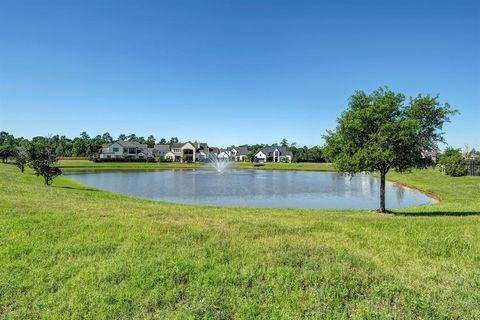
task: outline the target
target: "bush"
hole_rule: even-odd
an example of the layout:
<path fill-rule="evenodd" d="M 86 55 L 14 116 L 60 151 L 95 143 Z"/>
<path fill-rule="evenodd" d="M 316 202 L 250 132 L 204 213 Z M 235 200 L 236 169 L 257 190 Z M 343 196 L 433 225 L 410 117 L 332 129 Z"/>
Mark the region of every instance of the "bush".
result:
<path fill-rule="evenodd" d="M 442 156 L 441 154 L 439 161 L 439 164 L 445 167 L 446 174 L 455 177 L 462 176 L 466 175 L 466 163 L 459 149 L 447 148 Z"/>

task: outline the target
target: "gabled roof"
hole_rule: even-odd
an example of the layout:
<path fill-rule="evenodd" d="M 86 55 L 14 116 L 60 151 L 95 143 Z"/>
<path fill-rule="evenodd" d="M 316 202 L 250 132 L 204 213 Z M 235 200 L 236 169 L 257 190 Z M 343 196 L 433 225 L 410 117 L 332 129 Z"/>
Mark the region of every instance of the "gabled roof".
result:
<path fill-rule="evenodd" d="M 183 143 L 173 143 L 171 147 L 174 148 L 180 148 L 185 144 Z"/>
<path fill-rule="evenodd" d="M 170 145 L 166 144 L 156 144 L 153 149 L 159 151 L 170 151 Z"/>
<path fill-rule="evenodd" d="M 196 148 L 199 150 L 203 150 L 208 151 L 208 144 L 206 143 L 198 143 L 197 141 L 196 146 Z"/>
<path fill-rule="evenodd" d="M 152 155 L 152 150 L 146 149 L 144 150 L 143 150 L 139 153 L 137 154 L 139 155 L 143 155 L 141 154 L 146 155 Z"/>
<path fill-rule="evenodd" d="M 264 154 L 268 156 L 272 156 L 274 151 L 277 149 L 278 149 L 280 157 L 281 156 L 285 156 L 289 155 L 291 156 L 293 155 L 292 152 L 288 151 L 286 147 L 278 146 L 267 146 L 263 148 L 261 150 Z"/>
<path fill-rule="evenodd" d="M 220 149 L 216 147 L 209 147 L 209 151 L 215 153 L 219 153 L 220 151 Z"/>
<path fill-rule="evenodd" d="M 234 148 L 237 152 L 237 156 L 248 155 L 249 153 L 249 151 L 247 147 L 232 147 L 232 149 Z"/>
<path fill-rule="evenodd" d="M 133 148 L 146 149 L 147 147 L 147 145 L 145 144 L 141 144 L 135 141 L 116 141 L 116 143 L 117 143 L 123 147 L 128 148 Z"/>

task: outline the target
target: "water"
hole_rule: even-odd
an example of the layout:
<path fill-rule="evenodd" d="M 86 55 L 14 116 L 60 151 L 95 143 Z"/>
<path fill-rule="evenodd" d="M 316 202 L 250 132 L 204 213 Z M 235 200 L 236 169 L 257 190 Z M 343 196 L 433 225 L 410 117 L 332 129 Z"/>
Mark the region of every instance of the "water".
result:
<path fill-rule="evenodd" d="M 371 175 L 358 174 L 352 178 L 331 172 L 271 171 L 250 171 L 228 170 L 222 174 L 212 170 L 165 170 L 163 171 L 131 172 L 103 172 L 73 173 L 67 174 L 70 178 L 89 186 L 141 198 L 188 204 L 229 206 L 250 207 L 291 208 L 311 208 L 374 209 L 379 207 L 379 180 Z M 396 208 L 417 206 L 435 202 L 435 200 L 418 191 L 387 182 L 386 189 L 386 200 L 387 208 Z"/>

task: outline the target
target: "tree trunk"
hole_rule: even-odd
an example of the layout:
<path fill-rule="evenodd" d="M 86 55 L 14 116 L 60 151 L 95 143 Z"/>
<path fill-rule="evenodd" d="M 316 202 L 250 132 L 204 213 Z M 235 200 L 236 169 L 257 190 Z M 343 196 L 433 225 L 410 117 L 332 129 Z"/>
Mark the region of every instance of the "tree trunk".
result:
<path fill-rule="evenodd" d="M 382 171 L 381 173 L 380 171 L 380 183 L 380 212 L 382 213 L 386 213 L 385 204 L 385 183 L 386 177 L 385 179 L 386 174 Z"/>

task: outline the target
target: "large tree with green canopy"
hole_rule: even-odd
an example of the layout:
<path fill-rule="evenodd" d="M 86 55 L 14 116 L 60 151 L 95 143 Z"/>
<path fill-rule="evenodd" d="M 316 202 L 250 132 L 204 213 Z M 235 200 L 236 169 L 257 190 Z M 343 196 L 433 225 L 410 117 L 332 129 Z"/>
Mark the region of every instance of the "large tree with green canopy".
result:
<path fill-rule="evenodd" d="M 394 92 L 385 87 L 376 90 L 369 94 L 362 91 L 358 91 L 350 97 L 348 107 L 337 120 L 337 128 L 333 131 L 328 131 L 324 137 L 326 142 L 323 151 L 327 159 L 333 162 L 336 168 L 341 172 L 352 174 L 363 172 L 377 172 L 380 177 L 380 212 L 385 213 L 385 181 L 387 172 L 392 169 L 402 172 L 415 168 L 425 168 L 429 163 L 429 159 L 424 157 L 425 151 L 438 150 L 438 143 L 444 142 L 442 127 L 456 111 L 451 109 L 449 103 L 441 104 L 438 100 L 438 96 L 420 95 L 407 101 L 404 94 Z"/>

